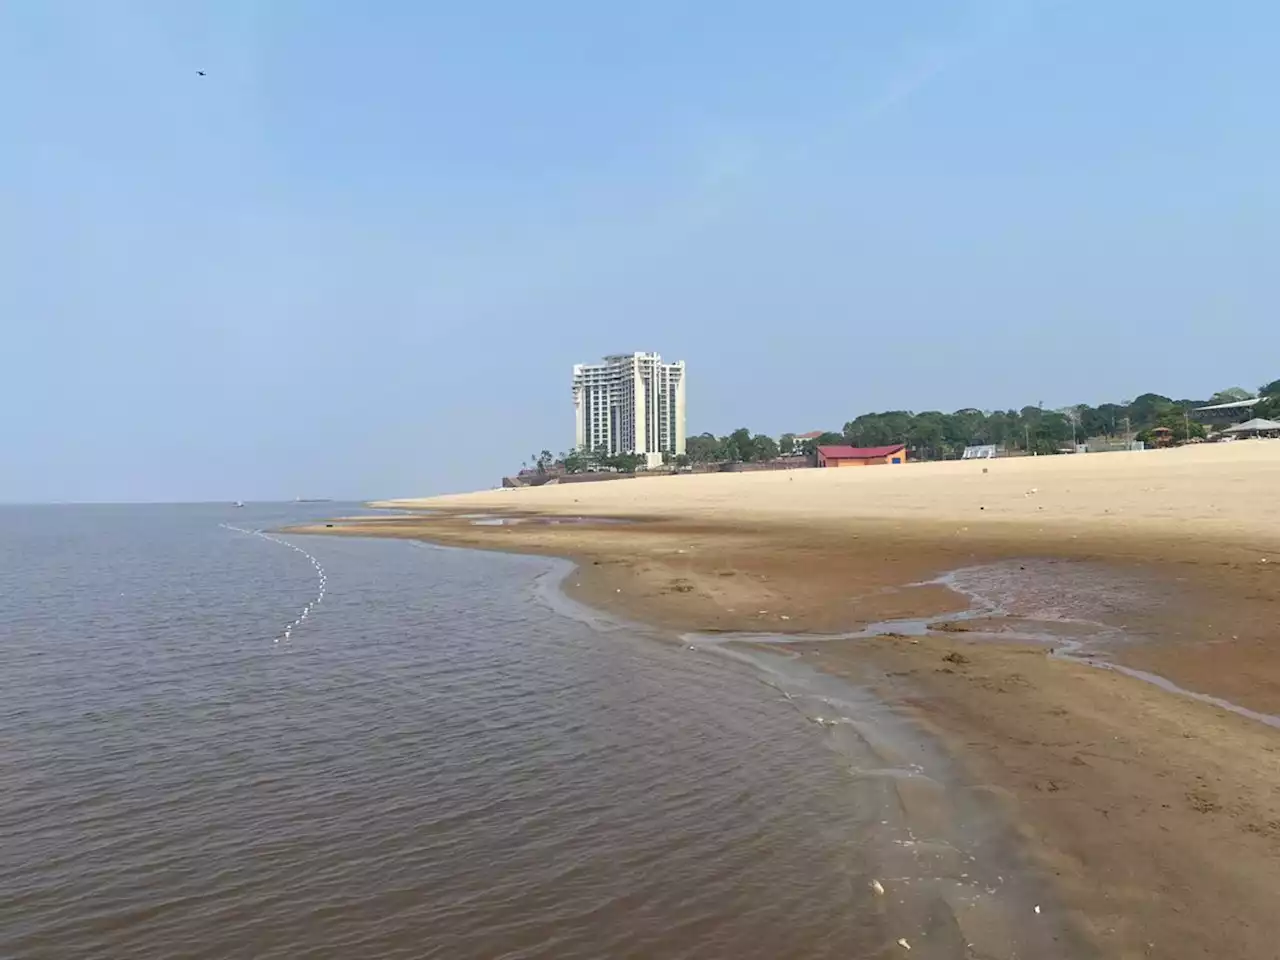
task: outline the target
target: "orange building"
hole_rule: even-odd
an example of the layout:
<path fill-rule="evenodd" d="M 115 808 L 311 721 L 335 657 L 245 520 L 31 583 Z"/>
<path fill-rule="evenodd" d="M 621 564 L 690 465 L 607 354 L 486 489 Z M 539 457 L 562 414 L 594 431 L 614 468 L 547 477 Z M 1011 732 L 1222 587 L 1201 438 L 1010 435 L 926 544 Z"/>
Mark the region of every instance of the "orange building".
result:
<path fill-rule="evenodd" d="M 862 448 L 847 446 L 817 446 L 817 466 L 821 468 L 863 466 L 882 464 L 900 464 L 906 462 L 907 454 L 904 443 L 886 446 Z"/>

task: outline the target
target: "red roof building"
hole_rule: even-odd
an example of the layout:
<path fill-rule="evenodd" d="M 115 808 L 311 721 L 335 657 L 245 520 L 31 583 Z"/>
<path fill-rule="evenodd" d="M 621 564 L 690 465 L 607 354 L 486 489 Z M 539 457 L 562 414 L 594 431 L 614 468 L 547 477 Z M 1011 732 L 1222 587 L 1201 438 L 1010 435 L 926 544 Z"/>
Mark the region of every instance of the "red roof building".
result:
<path fill-rule="evenodd" d="M 907 457 L 905 444 L 864 448 L 838 445 L 817 446 L 817 466 L 824 468 L 906 463 Z"/>

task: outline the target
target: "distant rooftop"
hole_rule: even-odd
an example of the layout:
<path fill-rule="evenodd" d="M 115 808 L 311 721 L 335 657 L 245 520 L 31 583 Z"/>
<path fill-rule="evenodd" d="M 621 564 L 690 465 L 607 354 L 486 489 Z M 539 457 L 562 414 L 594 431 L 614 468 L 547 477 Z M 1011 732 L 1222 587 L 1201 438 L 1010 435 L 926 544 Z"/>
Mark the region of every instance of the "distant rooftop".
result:
<path fill-rule="evenodd" d="M 1265 432 L 1280 431 L 1280 422 L 1266 419 L 1256 418 L 1226 429 L 1225 433 Z"/>
<path fill-rule="evenodd" d="M 1196 412 L 1240 409 L 1251 408 L 1260 402 L 1260 398 L 1252 398 L 1243 400 L 1234 401 L 1195 408 Z"/>

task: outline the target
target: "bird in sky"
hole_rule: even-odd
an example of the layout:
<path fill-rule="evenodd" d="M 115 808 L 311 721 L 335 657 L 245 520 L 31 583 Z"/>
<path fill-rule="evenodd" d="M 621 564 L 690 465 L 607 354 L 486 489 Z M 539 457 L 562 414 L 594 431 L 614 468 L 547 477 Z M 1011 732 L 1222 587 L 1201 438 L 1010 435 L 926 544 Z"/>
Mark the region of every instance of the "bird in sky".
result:
<path fill-rule="evenodd" d="M 203 77 L 207 75 L 206 72 L 202 70 L 198 70 L 196 75 Z"/>

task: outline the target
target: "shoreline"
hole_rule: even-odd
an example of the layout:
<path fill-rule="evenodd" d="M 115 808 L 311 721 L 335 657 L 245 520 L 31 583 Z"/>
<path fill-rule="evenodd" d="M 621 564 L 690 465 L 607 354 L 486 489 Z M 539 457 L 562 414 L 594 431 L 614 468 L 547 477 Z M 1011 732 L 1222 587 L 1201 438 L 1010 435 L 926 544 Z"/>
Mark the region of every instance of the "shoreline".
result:
<path fill-rule="evenodd" d="M 1280 652 L 1271 652 L 1272 605 L 1280 600 L 1280 544 L 1273 550 L 1276 566 L 1259 559 L 1260 546 L 1223 537 L 1190 540 L 1184 535 L 1082 530 L 1074 534 L 1002 523 L 960 533 L 944 522 L 861 521 L 835 529 L 774 522 L 745 525 L 627 517 L 571 517 L 533 512 L 458 513 L 456 508 L 421 514 L 338 518 L 329 523 L 292 526 L 289 533 L 418 539 L 446 546 L 555 557 L 574 563 L 579 573 L 564 590 L 580 602 L 671 633 L 771 633 L 825 637 L 859 631 L 876 622 L 918 618 L 945 621 L 968 610 L 971 600 L 941 581 L 956 570 L 1012 560 L 1092 565 L 1138 584 L 1127 600 L 1135 606 L 1113 610 L 1110 619 L 1144 641 L 1113 651 L 1119 664 L 1163 678 L 1192 693 L 1225 699 L 1258 713 L 1280 714 Z"/>
<path fill-rule="evenodd" d="M 670 632 L 780 635 L 805 662 L 906 708 L 1005 809 L 1077 921 L 1106 957 L 1272 957 L 1280 925 L 1270 905 L 1280 884 L 1280 739 L 1275 728 L 1120 673 L 1049 654 L 1053 635 L 1030 642 L 1013 626 L 966 618 L 972 600 L 931 581 L 949 571 L 977 569 L 1001 590 L 1031 583 L 1030 604 L 1077 606 L 1107 639 L 1098 649 L 1126 667 L 1159 675 L 1195 694 L 1217 696 L 1260 714 L 1280 715 L 1280 652 L 1271 650 L 1280 575 L 1266 551 L 1280 547 L 1280 520 L 1250 528 L 1222 505 L 1204 504 L 1215 520 L 1168 526 L 1141 514 L 1120 525 L 1076 516 L 1045 521 L 1032 495 L 1017 494 L 1023 516 L 984 516 L 960 526 L 947 512 L 966 508 L 951 501 L 930 516 L 808 516 L 791 505 L 772 512 L 749 500 L 758 486 L 776 498 L 779 483 L 740 478 L 686 487 L 695 507 L 680 502 L 680 479 L 597 485 L 630 491 L 582 491 L 583 485 L 512 499 L 500 492 L 428 502 L 437 513 L 342 521 L 292 532 L 416 538 L 453 546 L 562 557 L 576 565 L 563 582 L 566 595 L 583 605 Z M 875 623 L 913 617 L 943 627 L 916 635 L 829 639 Z M 887 468 L 866 479 L 811 476 L 805 482 L 821 496 L 889 481 Z M 742 492 L 741 510 L 708 502 L 719 487 Z M 476 526 L 477 513 L 515 521 Z M 1280 477 L 1280 457 L 1262 482 Z"/>
<path fill-rule="evenodd" d="M 920 724 L 912 711 L 873 694 L 868 686 L 825 671 L 815 660 L 804 661 L 759 637 L 731 634 L 674 634 L 577 601 L 563 589 L 580 568 L 567 558 L 546 557 L 552 566 L 532 579 L 532 593 L 553 612 L 605 634 L 619 630 L 683 648 L 700 661 L 747 668 L 751 677 L 785 701 L 816 734 L 853 781 L 846 801 L 854 805 L 863 821 L 861 867 L 874 894 L 866 906 L 885 934 L 885 955 L 898 955 L 903 940 L 932 956 L 1016 957 L 1021 956 L 1092 957 L 1094 951 L 1076 915 L 1061 904 L 1050 872 L 1027 852 L 1025 843 L 998 799 L 983 785 L 970 782 L 943 739 Z"/>

